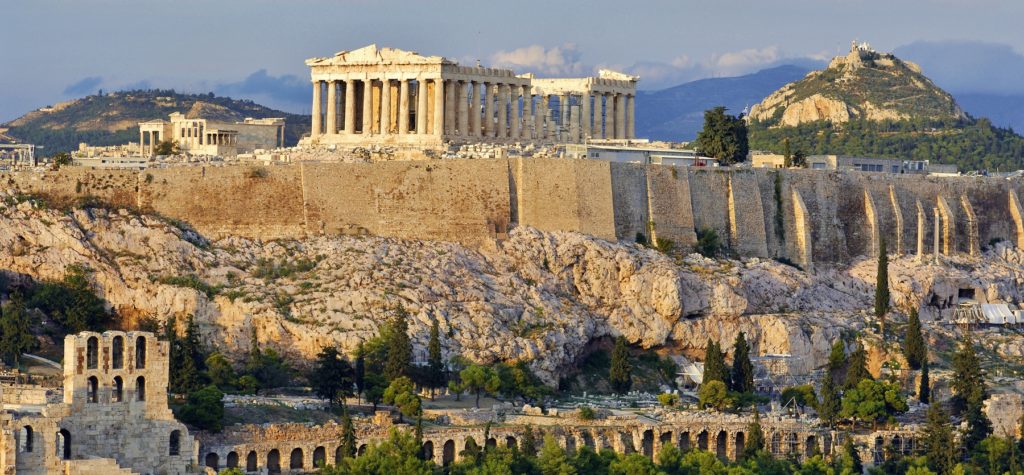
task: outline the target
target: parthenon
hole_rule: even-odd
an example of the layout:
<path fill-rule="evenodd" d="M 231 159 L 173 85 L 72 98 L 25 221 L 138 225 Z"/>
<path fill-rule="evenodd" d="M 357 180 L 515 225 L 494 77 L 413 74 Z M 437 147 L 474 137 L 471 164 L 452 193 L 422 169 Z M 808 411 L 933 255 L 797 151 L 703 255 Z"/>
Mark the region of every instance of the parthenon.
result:
<path fill-rule="evenodd" d="M 448 142 L 515 142 L 580 143 L 590 139 L 631 139 L 635 137 L 635 99 L 638 77 L 601 69 L 597 77 L 539 79 L 530 74 L 516 74 L 512 70 L 463 65 L 439 56 L 423 56 L 413 52 L 371 45 L 360 49 L 340 52 L 332 57 L 307 59 L 313 84 L 312 131 L 303 143 L 352 145 L 385 144 L 431 147 Z"/>

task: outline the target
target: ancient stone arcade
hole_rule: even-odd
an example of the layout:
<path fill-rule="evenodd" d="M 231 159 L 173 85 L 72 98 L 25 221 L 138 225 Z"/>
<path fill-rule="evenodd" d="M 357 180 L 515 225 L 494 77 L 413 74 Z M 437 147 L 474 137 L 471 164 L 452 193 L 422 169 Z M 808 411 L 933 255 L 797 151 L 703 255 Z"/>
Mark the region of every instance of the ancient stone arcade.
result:
<path fill-rule="evenodd" d="M 308 59 L 313 84 L 312 131 L 302 144 L 355 146 L 386 145 L 425 149 L 438 148 L 446 142 L 464 143 L 479 142 L 502 143 L 531 142 L 554 143 L 581 143 L 591 138 L 630 139 L 635 137 L 634 116 L 637 78 L 612 71 L 600 71 L 597 77 L 570 79 L 536 79 L 530 74 L 516 75 L 512 70 L 463 65 L 439 56 L 422 56 L 413 52 L 371 45 L 360 49 L 340 52 L 332 57 Z"/>
<path fill-rule="evenodd" d="M 139 473 L 172 475 L 189 473 L 194 459 L 194 441 L 184 425 L 176 421 L 167 405 L 168 366 L 168 343 L 159 341 L 151 332 L 111 332 L 100 333 L 86 332 L 65 337 L 64 386 L 62 400 L 58 392 L 37 386 L 3 386 L 3 408 L 0 416 L 0 468 L 4 474 L 96 474 Z"/>

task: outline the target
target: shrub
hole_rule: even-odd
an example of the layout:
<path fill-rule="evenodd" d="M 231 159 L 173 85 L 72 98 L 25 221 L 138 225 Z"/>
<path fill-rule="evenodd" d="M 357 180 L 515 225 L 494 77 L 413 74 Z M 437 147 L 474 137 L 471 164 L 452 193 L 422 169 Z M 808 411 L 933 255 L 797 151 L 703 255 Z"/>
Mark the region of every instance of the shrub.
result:
<path fill-rule="evenodd" d="M 677 394 L 669 393 L 662 393 L 657 396 L 658 401 L 662 406 L 669 407 L 676 406 L 680 402 L 680 398 Z"/>
<path fill-rule="evenodd" d="M 718 255 L 721 250 L 722 246 L 720 239 L 715 230 L 711 228 L 704 228 L 697 231 L 697 241 L 696 248 L 697 252 L 706 257 L 712 258 Z"/>
<path fill-rule="evenodd" d="M 194 274 L 190 274 L 185 276 L 167 276 L 161 277 L 156 281 L 162 284 L 190 288 L 196 290 L 210 298 L 216 295 L 219 291 L 219 287 L 208 284 Z"/>
<path fill-rule="evenodd" d="M 267 170 L 263 168 L 251 168 L 246 172 L 246 177 L 252 179 L 260 179 L 265 178 L 269 176 L 269 174 Z"/>
<path fill-rule="evenodd" d="M 579 409 L 579 418 L 582 420 L 592 420 L 596 419 L 596 413 L 592 408 L 588 406 L 584 406 Z"/>

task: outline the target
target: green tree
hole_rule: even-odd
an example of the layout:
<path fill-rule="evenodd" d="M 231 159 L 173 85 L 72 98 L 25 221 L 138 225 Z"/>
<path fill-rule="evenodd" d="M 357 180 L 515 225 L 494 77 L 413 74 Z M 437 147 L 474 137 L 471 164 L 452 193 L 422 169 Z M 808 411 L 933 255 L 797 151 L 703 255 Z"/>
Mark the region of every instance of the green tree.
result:
<path fill-rule="evenodd" d="M 754 415 L 754 419 L 748 427 L 747 434 L 747 439 L 745 442 L 742 456 L 745 460 L 756 456 L 758 452 L 764 450 L 765 444 L 765 440 L 759 413 L 755 406 Z"/>
<path fill-rule="evenodd" d="M 181 408 L 177 416 L 181 421 L 204 430 L 219 432 L 223 426 L 224 409 L 223 398 L 224 394 L 215 385 L 210 385 L 202 389 L 193 392 L 188 395 L 187 402 Z"/>
<path fill-rule="evenodd" d="M 753 381 L 753 366 L 749 356 L 750 348 L 746 341 L 744 332 L 739 332 L 734 343 L 734 352 L 732 369 L 731 374 L 731 390 L 736 392 L 743 393 L 752 392 L 754 388 Z"/>
<path fill-rule="evenodd" d="M 365 374 L 365 379 L 364 400 L 373 405 L 373 409 L 376 411 L 377 405 L 381 403 L 383 399 L 385 390 L 388 386 L 388 384 L 384 378 L 384 376 L 375 372 Z"/>
<path fill-rule="evenodd" d="M 214 352 L 206 359 L 207 375 L 208 380 L 222 390 L 233 388 L 237 382 L 237 376 L 232 365 L 226 356 L 219 352 Z"/>
<path fill-rule="evenodd" d="M 533 372 L 525 361 L 518 361 L 513 365 L 499 364 L 494 368 L 501 381 L 501 393 L 510 398 L 522 398 L 528 402 L 532 403 L 552 393 L 552 389 L 547 386 Z"/>
<path fill-rule="evenodd" d="M 632 385 L 632 367 L 629 361 L 629 355 L 626 341 L 623 336 L 617 336 L 611 356 L 611 361 L 609 373 L 609 381 L 613 391 L 620 394 L 628 392 Z"/>
<path fill-rule="evenodd" d="M 892 420 L 893 416 L 907 411 L 908 407 L 904 398 L 895 384 L 881 381 L 874 381 L 866 379 L 860 381 L 856 387 L 848 390 L 844 394 L 842 400 L 840 414 L 843 417 L 862 421 L 871 422 L 873 426 L 879 422 L 886 422 Z"/>
<path fill-rule="evenodd" d="M 783 148 L 784 168 L 789 168 L 793 166 L 792 159 L 792 155 L 790 139 L 788 137 L 783 139 Z"/>
<path fill-rule="evenodd" d="M 729 396 L 724 382 L 717 380 L 713 380 L 706 383 L 702 384 L 698 392 L 699 404 L 701 408 L 705 408 L 709 407 L 722 410 L 731 405 L 732 401 Z"/>
<path fill-rule="evenodd" d="M 890 299 L 888 273 L 888 257 L 885 238 L 880 237 L 879 241 L 878 260 L 876 276 L 876 283 L 874 313 L 879 322 L 880 328 L 880 334 L 884 342 L 886 331 L 886 317 L 889 311 Z"/>
<path fill-rule="evenodd" d="M 749 151 L 747 127 L 743 118 L 726 114 L 727 108 L 720 106 L 704 111 L 704 125 L 694 144 L 698 152 L 702 155 L 718 159 L 719 163 L 724 166 L 745 161 Z"/>
<path fill-rule="evenodd" d="M 610 464 L 609 469 L 609 474 L 618 475 L 654 475 L 658 474 L 657 468 L 654 464 L 650 457 L 635 453 L 633 453 L 619 457 Z"/>
<path fill-rule="evenodd" d="M 396 308 L 395 314 L 388 326 L 386 337 L 387 347 L 387 357 L 384 367 L 384 377 L 390 381 L 402 376 L 409 376 L 412 359 L 412 344 L 408 334 L 408 311 L 401 305 Z"/>
<path fill-rule="evenodd" d="M 58 281 L 46 281 L 34 287 L 26 303 L 26 308 L 35 308 L 42 311 L 70 333 L 76 333 L 88 330 L 103 331 L 114 314 L 107 311 L 104 301 L 94 294 L 90 281 L 91 270 L 83 266 L 69 265 L 66 270 L 63 279 Z"/>
<path fill-rule="evenodd" d="M 25 302 L 20 293 L 15 292 L 10 295 L 9 302 L 0 309 L 0 354 L 4 361 L 17 368 L 19 364 L 21 355 L 38 347 L 38 342 L 31 332 L 32 319 L 25 306 Z"/>
<path fill-rule="evenodd" d="M 501 388 L 501 380 L 491 368 L 476 364 L 472 364 L 459 372 L 462 388 L 474 393 L 476 398 L 475 403 L 475 407 L 479 408 L 479 401 L 482 393 L 494 394 Z"/>
<path fill-rule="evenodd" d="M 415 390 L 413 383 L 408 377 L 400 376 L 392 381 L 383 394 L 383 399 L 386 404 L 393 404 L 398 408 L 402 416 L 410 417 L 414 417 L 420 414 L 422 410 L 421 401 Z"/>
<path fill-rule="evenodd" d="M 796 167 L 805 168 L 807 167 L 807 154 L 803 149 L 798 149 L 793 153 L 792 165 Z"/>
<path fill-rule="evenodd" d="M 527 426 L 520 446 L 520 450 L 526 457 L 532 457 L 536 455 L 537 451 L 537 447 L 536 438 L 532 426 Z"/>
<path fill-rule="evenodd" d="M 730 378 L 727 372 L 724 356 L 718 343 L 709 338 L 706 348 L 702 384 L 706 384 L 712 381 L 720 381 L 724 383 Z"/>
<path fill-rule="evenodd" d="M 918 392 L 918 398 L 921 403 L 926 404 L 930 403 L 931 397 L 929 371 L 929 363 L 925 360 L 921 369 L 921 377 Z"/>
<path fill-rule="evenodd" d="M 664 407 L 671 407 L 675 406 L 679 403 L 680 399 L 677 394 L 669 393 L 662 393 L 657 396 L 657 398 L 660 404 Z"/>
<path fill-rule="evenodd" d="M 155 155 L 162 156 L 169 156 L 178 154 L 179 152 L 178 144 L 172 140 L 164 140 L 157 143 L 155 147 Z"/>
<path fill-rule="evenodd" d="M 715 258 L 722 250 L 722 243 L 715 229 L 711 228 L 702 228 L 696 232 L 697 242 L 695 248 L 698 253 L 707 258 Z"/>
<path fill-rule="evenodd" d="M 925 362 L 927 355 L 927 346 L 922 334 L 922 329 L 920 320 L 917 309 L 913 309 L 910 313 L 903 346 L 903 353 L 911 369 L 919 370 Z"/>
<path fill-rule="evenodd" d="M 538 464 L 540 471 L 543 475 L 574 475 L 577 473 L 575 468 L 570 462 L 565 452 L 558 444 L 555 440 L 553 435 L 549 434 L 544 437 L 543 444 L 538 459 Z"/>
<path fill-rule="evenodd" d="M 966 333 L 961 340 L 959 347 L 952 360 L 953 374 L 950 385 L 953 393 L 950 402 L 955 414 L 960 414 L 972 405 L 980 405 L 988 396 L 987 388 L 980 365 L 980 361 L 975 350 L 971 333 Z"/>
<path fill-rule="evenodd" d="M 808 384 L 793 386 L 784 388 L 781 394 L 781 399 L 784 404 L 788 404 L 792 401 L 799 406 L 804 407 L 809 407 L 817 409 L 819 405 L 817 397 L 815 393 L 813 385 Z"/>
<path fill-rule="evenodd" d="M 858 344 L 850 356 L 848 363 L 844 388 L 849 389 L 856 387 L 863 379 L 871 380 L 873 379 L 867 367 L 867 355 L 866 351 L 862 345 Z"/>
<path fill-rule="evenodd" d="M 982 404 L 969 404 L 966 410 L 962 413 L 963 419 L 966 423 L 966 427 L 961 436 L 961 442 L 963 446 L 968 452 L 972 452 L 979 448 L 979 445 L 992 434 L 993 429 L 991 424 L 984 412 Z"/>
<path fill-rule="evenodd" d="M 955 463 L 954 457 L 956 445 L 949 416 L 942 408 L 941 404 L 931 404 L 928 409 L 926 419 L 926 424 L 920 437 L 929 468 L 939 474 L 949 474 Z"/>
<path fill-rule="evenodd" d="M 821 388 L 821 400 L 817 409 L 820 419 L 825 422 L 829 427 L 834 427 L 841 409 L 841 399 L 833 380 L 832 373 L 826 370 Z"/>
<path fill-rule="evenodd" d="M 320 470 L 320 475 L 391 475 L 395 474 L 412 475 L 431 475 L 433 471 L 430 462 L 419 459 L 421 448 L 411 433 L 393 427 L 389 433 L 388 437 L 385 441 L 371 443 L 364 454 L 358 457 L 342 459 L 342 463 L 332 467 L 326 467 Z"/>
<path fill-rule="evenodd" d="M 859 453 L 853 443 L 852 437 L 846 435 L 842 448 L 841 454 L 838 463 L 839 473 L 843 475 L 863 474 L 863 465 Z"/>
<path fill-rule="evenodd" d="M 68 166 L 72 165 L 73 161 L 71 155 L 66 152 L 60 152 L 53 155 L 52 162 L 55 168 L 59 168 L 63 166 Z"/>
<path fill-rule="evenodd" d="M 846 360 L 845 346 L 842 340 L 836 340 L 832 345 L 828 362 L 828 369 L 835 376 L 845 366 Z"/>
<path fill-rule="evenodd" d="M 431 390 L 431 398 L 432 400 L 436 389 L 444 386 L 444 365 L 442 357 L 442 350 L 439 331 L 439 324 L 436 318 L 432 322 L 428 346 L 428 360 L 427 369 L 428 375 L 427 379 Z"/>
<path fill-rule="evenodd" d="M 341 423 L 342 427 L 341 442 L 341 454 L 343 458 L 352 458 L 356 456 L 357 444 L 353 421 L 346 407 L 343 411 Z"/>
<path fill-rule="evenodd" d="M 332 405 L 340 402 L 343 406 L 345 398 L 352 395 L 352 368 L 348 362 L 335 347 L 324 347 L 318 355 L 315 365 L 309 376 L 309 381 L 316 394 L 321 398 L 326 400 Z"/>
<path fill-rule="evenodd" d="M 358 397 L 361 398 L 364 392 L 365 388 L 366 362 L 366 354 L 364 342 L 360 341 L 355 352 L 355 361 L 353 373 L 353 381 L 355 385 Z"/>

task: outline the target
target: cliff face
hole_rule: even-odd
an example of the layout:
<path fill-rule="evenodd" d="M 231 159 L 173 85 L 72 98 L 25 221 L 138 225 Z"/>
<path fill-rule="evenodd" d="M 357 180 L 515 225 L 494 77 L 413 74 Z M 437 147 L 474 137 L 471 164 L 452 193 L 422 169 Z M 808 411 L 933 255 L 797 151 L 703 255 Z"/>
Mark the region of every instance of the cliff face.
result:
<path fill-rule="evenodd" d="M 359 342 L 374 335 L 396 305 L 404 305 L 411 314 L 410 330 L 419 360 L 425 359 L 430 325 L 435 318 L 440 325 L 446 357 L 459 354 L 476 361 L 527 360 L 546 380 L 553 382 L 593 338 L 622 334 L 632 343 L 702 357 L 707 339 L 714 338 L 728 348 L 739 331 L 746 332 L 756 354 L 793 354 L 790 370 L 802 373 L 825 363 L 831 343 L 845 330 L 862 330 L 872 301 L 874 276 L 870 258 L 847 270 L 826 270 L 814 275 L 769 260 L 709 260 L 696 255 L 677 260 L 650 249 L 613 243 L 574 233 L 547 233 L 524 227 L 514 228 L 506 241 L 476 249 L 452 243 L 369 237 L 326 237 L 265 242 L 233 237 L 209 243 L 156 217 L 95 209 L 64 212 L 35 209 L 28 202 L 0 207 L 0 270 L 37 279 L 57 279 L 73 264 L 87 266 L 98 292 L 118 311 L 128 328 L 136 318 L 194 315 L 206 342 L 239 359 L 248 350 L 250 330 L 255 327 L 260 341 L 300 360 L 313 358 L 323 346 L 336 344 L 351 352 Z M 894 300 L 900 307 L 944 300 L 965 281 L 985 290 L 989 301 L 1020 301 L 1019 263 L 967 261 L 940 273 L 907 257 L 895 260 L 890 270 L 894 283 Z M 189 276 L 219 288 L 212 297 L 194 288 L 171 285 L 167 278 Z"/>
<path fill-rule="evenodd" d="M 809 73 L 805 78 L 787 85 L 770 95 L 751 109 L 750 118 L 782 126 L 795 126 L 803 123 L 819 121 L 842 123 L 855 119 L 875 121 L 917 118 L 938 119 L 960 119 L 966 117 L 951 95 L 934 85 L 915 64 L 901 60 L 890 54 L 879 53 L 863 46 L 852 48 L 848 55 L 834 58 L 826 69 Z"/>

